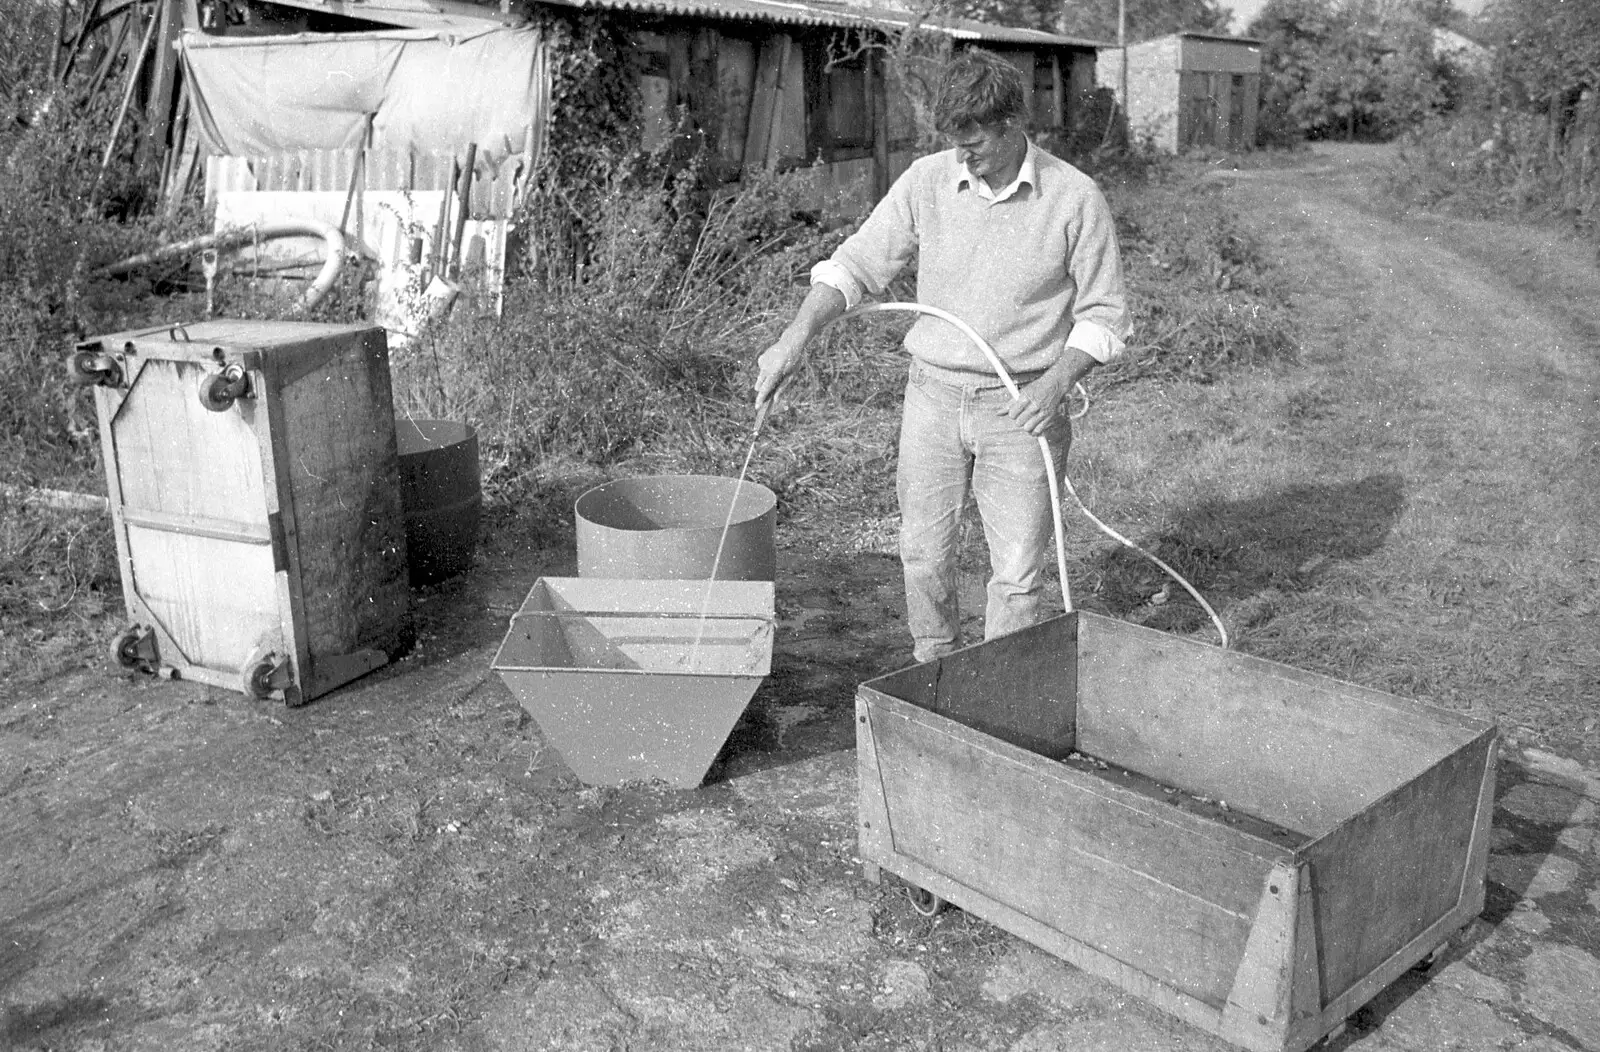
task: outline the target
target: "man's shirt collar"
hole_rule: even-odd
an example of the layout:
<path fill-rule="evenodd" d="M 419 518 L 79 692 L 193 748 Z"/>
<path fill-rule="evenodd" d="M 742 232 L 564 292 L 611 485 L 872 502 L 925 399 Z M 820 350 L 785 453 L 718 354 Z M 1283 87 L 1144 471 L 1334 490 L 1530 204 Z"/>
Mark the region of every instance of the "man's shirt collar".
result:
<path fill-rule="evenodd" d="M 1028 139 L 1024 157 L 1017 176 L 1009 185 L 997 192 L 991 191 L 987 184 L 964 163 L 955 164 L 955 186 L 957 190 L 971 185 L 985 200 L 997 203 L 1006 200 L 1018 192 L 1024 184 L 1037 189 L 1036 146 Z"/>

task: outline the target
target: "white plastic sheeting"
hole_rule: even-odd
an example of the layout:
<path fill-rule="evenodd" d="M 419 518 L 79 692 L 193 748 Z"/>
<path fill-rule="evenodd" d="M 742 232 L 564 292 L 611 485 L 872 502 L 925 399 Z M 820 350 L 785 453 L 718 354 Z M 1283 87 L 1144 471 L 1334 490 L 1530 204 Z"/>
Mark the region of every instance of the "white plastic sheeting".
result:
<path fill-rule="evenodd" d="M 530 169 L 542 156 L 549 105 L 549 74 L 544 42 L 538 30 L 529 28 L 489 28 L 481 30 L 405 29 L 352 33 L 249 37 L 217 37 L 185 32 L 181 47 L 202 140 L 208 153 L 257 158 L 303 150 L 354 150 L 360 148 L 370 120 L 369 151 L 461 154 L 468 143 L 476 143 L 480 162 L 494 169 L 519 154 Z"/>

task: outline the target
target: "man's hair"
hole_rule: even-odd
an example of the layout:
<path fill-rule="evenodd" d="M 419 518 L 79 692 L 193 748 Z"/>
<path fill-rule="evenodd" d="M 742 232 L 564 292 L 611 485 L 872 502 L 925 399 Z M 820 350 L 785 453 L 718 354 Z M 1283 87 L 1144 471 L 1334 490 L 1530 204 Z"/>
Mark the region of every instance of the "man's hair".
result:
<path fill-rule="evenodd" d="M 1026 107 L 1026 92 L 1022 73 L 1018 68 L 993 52 L 970 47 L 954 55 L 941 72 L 934 108 L 935 123 L 940 133 L 950 133 L 971 124 L 993 125 L 1024 116 Z"/>

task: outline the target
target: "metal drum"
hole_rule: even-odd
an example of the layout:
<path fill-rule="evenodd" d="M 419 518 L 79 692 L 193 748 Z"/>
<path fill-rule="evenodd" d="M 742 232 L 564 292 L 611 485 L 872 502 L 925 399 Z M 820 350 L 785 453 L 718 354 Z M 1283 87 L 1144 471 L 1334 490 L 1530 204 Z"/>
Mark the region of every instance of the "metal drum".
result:
<path fill-rule="evenodd" d="M 684 475 L 645 477 L 613 481 L 585 492 L 574 503 L 579 577 L 646 579 L 710 579 L 742 581 L 773 581 L 776 564 L 774 533 L 777 496 L 761 484 L 721 477 Z"/>

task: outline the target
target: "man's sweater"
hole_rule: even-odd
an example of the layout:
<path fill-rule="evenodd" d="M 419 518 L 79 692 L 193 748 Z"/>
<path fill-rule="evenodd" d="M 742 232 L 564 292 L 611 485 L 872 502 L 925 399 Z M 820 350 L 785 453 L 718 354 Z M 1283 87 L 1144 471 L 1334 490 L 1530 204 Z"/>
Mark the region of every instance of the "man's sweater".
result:
<path fill-rule="evenodd" d="M 812 276 L 840 288 L 851 305 L 864 293 L 878 295 L 913 256 L 918 258 L 917 295 L 921 303 L 941 308 L 964 320 L 988 341 L 1011 371 L 1025 374 L 1046 370 L 1069 345 L 1104 363 L 1121 351 L 1131 329 L 1113 220 L 1105 199 L 1091 179 L 1077 169 L 1030 143 L 1015 192 L 994 202 L 979 194 L 975 179 L 950 150 L 918 159 L 896 182 L 861 227 Z M 941 319 L 922 315 L 905 337 L 905 346 L 919 360 L 942 369 L 988 374 L 991 368 L 979 349 L 955 327 Z"/>

